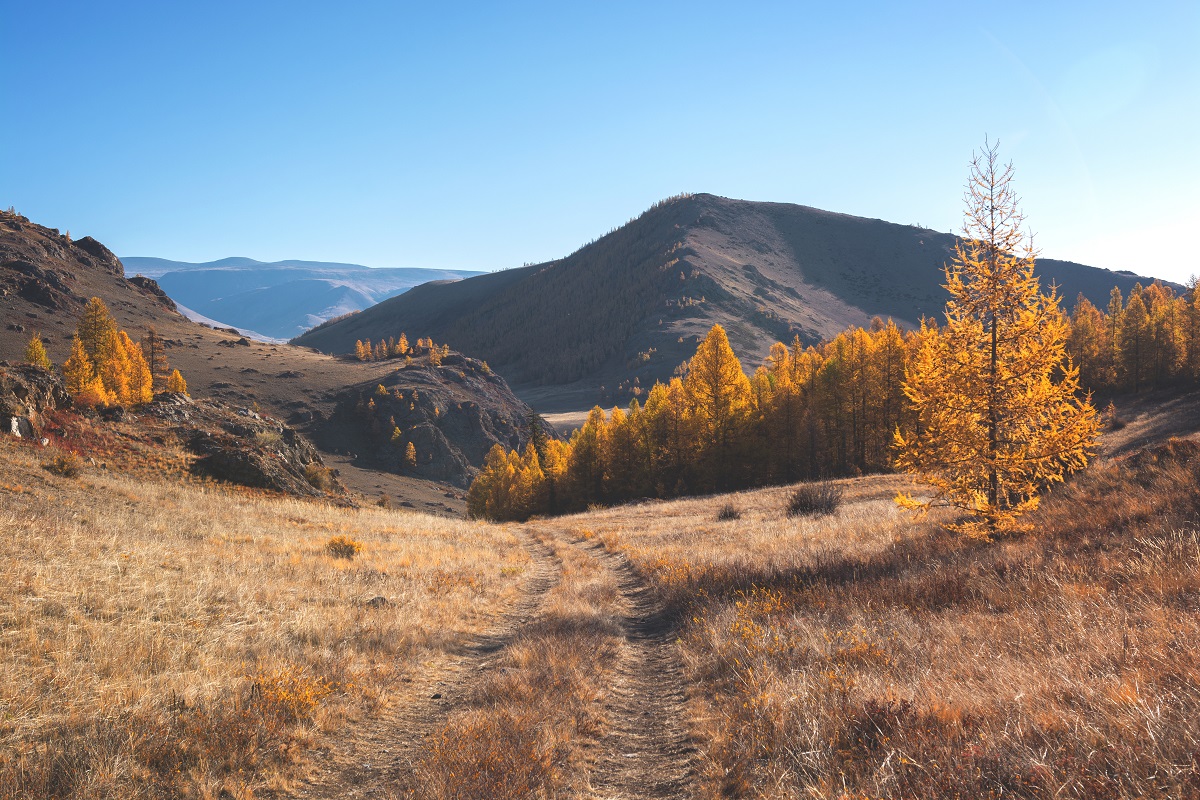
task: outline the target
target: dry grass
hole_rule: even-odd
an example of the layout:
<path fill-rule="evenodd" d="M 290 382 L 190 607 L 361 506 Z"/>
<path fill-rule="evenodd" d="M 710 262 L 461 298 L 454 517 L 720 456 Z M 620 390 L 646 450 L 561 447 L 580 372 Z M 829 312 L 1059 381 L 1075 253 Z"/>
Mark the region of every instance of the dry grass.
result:
<path fill-rule="evenodd" d="M 511 535 L 500 529 L 375 508 L 352 510 L 285 499 L 254 497 L 219 487 L 135 480 L 89 466 L 73 480 L 52 475 L 39 467 L 40 452 L 0 438 L 0 771 L 0 797 L 245 797 L 271 790 L 286 790 L 304 764 L 304 746 L 386 706 L 407 701 L 405 678 L 421 670 L 438 669 L 443 654 L 495 622 L 498 612 L 516 597 L 529 558 Z M 333 536 L 351 536 L 364 547 L 353 561 L 331 557 L 324 546 Z"/>
<path fill-rule="evenodd" d="M 724 498 L 645 504 L 588 515 L 587 521 L 610 546 L 626 550 L 678 616 L 681 646 L 692 685 L 693 732 L 705 744 L 701 797 L 1200 797 L 1200 584 L 1200 447 L 1175 442 L 1156 455 L 1098 467 L 1052 495 L 1034 518 L 1036 533 L 994 544 L 971 543 L 941 531 L 938 517 L 917 524 L 890 503 L 901 479 L 883 476 L 840 482 L 846 494 L 838 514 L 818 519 L 786 519 L 781 489 L 738 495 L 743 518 L 736 526 L 712 521 Z"/>
<path fill-rule="evenodd" d="M 549 591 L 539 617 L 523 628 L 518 638 L 503 651 L 489 675 L 433 737 L 418 771 L 419 783 L 414 796 L 426 800 L 454 800 L 540 798 L 582 796 L 590 744 L 602 735 L 607 723 L 602 703 L 624 642 L 612 609 L 618 595 L 614 574 L 595 558 L 560 542 L 547 542 L 563 565 L 561 581 Z"/>

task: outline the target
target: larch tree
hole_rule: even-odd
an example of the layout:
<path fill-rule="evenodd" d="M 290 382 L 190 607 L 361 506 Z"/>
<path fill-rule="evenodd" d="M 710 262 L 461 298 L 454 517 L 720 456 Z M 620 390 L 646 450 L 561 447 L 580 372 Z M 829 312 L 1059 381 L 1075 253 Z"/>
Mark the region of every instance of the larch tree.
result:
<path fill-rule="evenodd" d="M 70 353 L 67 359 L 63 364 L 63 370 L 66 390 L 73 398 L 81 395 L 92 381 L 94 374 L 94 368 L 79 337 L 74 336 Z"/>
<path fill-rule="evenodd" d="M 116 334 L 117 328 L 116 323 L 103 301 L 98 297 L 93 297 L 87 302 L 77 327 L 77 334 L 94 368 L 98 371 L 102 368 L 102 364 L 111 354 L 112 341 L 110 337 Z"/>
<path fill-rule="evenodd" d="M 166 388 L 166 392 L 188 395 L 188 390 L 187 383 L 177 368 L 170 373 L 167 381 Z"/>
<path fill-rule="evenodd" d="M 749 411 L 752 396 L 750 383 L 730 345 L 725 330 L 719 324 L 713 326 L 692 359 L 684 385 L 690 407 L 699 423 L 704 441 L 703 448 L 709 459 L 717 488 L 723 488 L 726 480 L 731 450 L 744 415 Z"/>
<path fill-rule="evenodd" d="M 152 378 L 152 389 L 163 389 L 170 374 L 170 369 L 166 353 L 165 343 L 154 327 L 150 327 L 146 335 L 141 342 L 141 349 Z"/>
<path fill-rule="evenodd" d="M 26 362 L 30 364 L 41 368 L 47 370 L 51 369 L 51 363 L 42 340 L 40 333 L 34 333 L 27 344 L 25 355 Z"/>
<path fill-rule="evenodd" d="M 919 348 L 906 374 L 904 388 L 918 420 L 910 431 L 896 431 L 897 466 L 932 486 L 933 496 L 922 500 L 902 493 L 896 500 L 904 507 L 923 511 L 936 504 L 958 508 L 972 515 L 956 528 L 967 534 L 984 538 L 1021 527 L 1017 518 L 1038 506 L 1039 494 L 1070 471 L 1083 468 L 1094 450 L 1099 421 L 1089 399 L 1079 398 L 1078 370 L 1066 356 L 1067 325 L 1054 289 L 1042 295 L 1035 272 L 1035 251 L 1022 230 L 1024 219 L 1012 186 L 1012 165 L 999 162 L 998 146 L 988 145 L 973 158 L 967 187 L 964 237 L 958 241 L 954 260 L 946 269 L 948 300 L 945 326 L 936 331 L 923 324 Z"/>

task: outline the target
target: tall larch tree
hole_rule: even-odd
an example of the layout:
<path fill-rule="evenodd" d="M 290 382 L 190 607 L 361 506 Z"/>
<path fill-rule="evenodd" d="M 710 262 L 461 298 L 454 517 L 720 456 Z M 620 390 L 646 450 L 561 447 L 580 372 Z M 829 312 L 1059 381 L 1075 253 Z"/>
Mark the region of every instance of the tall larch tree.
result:
<path fill-rule="evenodd" d="M 734 442 L 744 417 L 749 410 L 752 396 L 750 383 L 730 345 L 725 330 L 719 324 L 713 326 L 691 360 L 684 386 L 690 407 L 698 422 L 703 440 L 705 459 L 708 463 L 711 478 L 717 488 L 724 488 L 729 479 L 730 457 Z"/>
<path fill-rule="evenodd" d="M 164 389 L 170 373 L 170 368 L 167 357 L 165 343 L 154 327 L 150 327 L 141 342 L 141 349 L 152 378 L 152 388 L 158 390 Z"/>
<path fill-rule="evenodd" d="M 116 323 L 103 301 L 98 297 L 93 297 L 87 302 L 77 327 L 77 334 L 94 368 L 99 372 L 103 362 L 110 354 L 112 343 L 111 337 L 117 332 Z"/>
<path fill-rule="evenodd" d="M 924 500 L 902 494 L 896 500 L 904 507 L 923 510 L 939 503 L 969 512 L 971 518 L 956 527 L 968 535 L 985 537 L 1020 527 L 1018 517 L 1038 506 L 1039 494 L 1070 471 L 1084 467 L 1093 451 L 1098 431 L 1097 415 L 1089 400 L 1078 397 L 1078 371 L 1066 356 L 1067 325 L 1054 291 L 1040 293 L 1032 244 L 1023 231 L 1024 219 L 1012 186 L 1012 165 L 999 162 L 997 146 L 989 145 L 973 158 L 966 192 L 965 237 L 957 242 L 955 259 L 946 269 L 948 300 L 945 326 L 934 334 L 924 325 L 920 347 L 907 373 L 905 391 L 919 420 L 911 431 L 896 431 L 897 465 L 932 486 L 933 496 Z"/>

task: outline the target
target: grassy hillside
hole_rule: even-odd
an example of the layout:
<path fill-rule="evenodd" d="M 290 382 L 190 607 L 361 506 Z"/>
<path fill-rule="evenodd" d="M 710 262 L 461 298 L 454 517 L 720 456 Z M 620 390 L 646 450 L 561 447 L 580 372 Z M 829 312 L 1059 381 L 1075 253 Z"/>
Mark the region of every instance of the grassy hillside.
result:
<path fill-rule="evenodd" d="M 428 285 L 302 336 L 297 342 L 328 352 L 352 352 L 356 340 L 396 335 L 431 336 L 477 358 L 484 359 L 540 410 L 554 411 L 629 400 L 635 379 L 642 388 L 669 377 L 714 323 L 722 324 L 749 367 L 760 363 L 771 343 L 798 335 L 809 344 L 832 336 L 851 325 L 866 326 L 876 314 L 912 325 L 923 315 L 940 315 L 945 303 L 942 266 L 952 258 L 953 235 L 789 204 L 745 202 L 701 194 L 670 199 L 562 260 L 453 283 Z M 1127 294 L 1139 277 L 1046 258 L 1038 263 L 1043 283 L 1057 282 L 1069 303 L 1081 292 L 1103 307 L 1114 284 Z"/>
<path fill-rule="evenodd" d="M 529 559 L 512 536 L 494 528 L 378 509 L 353 510 L 299 501 L 263 498 L 210 485 L 125 477 L 91 465 L 75 478 L 60 477 L 40 467 L 51 454 L 0 435 L 0 526 L 6 537 L 0 568 L 0 798 L 247 797 L 290 792 L 319 755 L 311 750 L 368 718 L 376 723 L 419 699 L 465 644 L 493 627 L 518 592 Z M 326 546 L 339 535 L 361 543 L 362 551 L 350 559 L 334 557 Z"/>
<path fill-rule="evenodd" d="M 353 455 L 359 444 L 338 441 L 338 429 L 325 430 L 347 388 L 384 382 L 402 388 L 443 389 L 459 403 L 472 398 L 488 414 L 491 400 L 497 397 L 506 416 L 518 419 L 526 413 L 501 381 L 496 381 L 482 397 L 462 398 L 458 374 L 451 367 L 407 370 L 413 385 L 395 381 L 396 362 L 365 363 L 323 355 L 305 347 L 251 341 L 234 332 L 199 325 L 183 317 L 152 280 L 127 279 L 121 262 L 100 243 L 90 238 L 72 240 L 61 232 L 36 224 L 17 214 L 0 213 L 0 361 L 22 362 L 30 335 L 40 333 L 53 364 L 61 365 L 68 355 L 73 335 L 85 302 L 92 296 L 102 297 L 120 327 L 137 341 L 153 326 L 163 338 L 169 363 L 184 374 L 193 397 L 213 397 L 240 408 L 259 409 L 295 426 L 303 434 L 322 443 L 326 456 L 349 487 L 373 498 L 385 493 L 395 500 L 446 513 L 462 514 L 464 507 L 460 496 L 446 496 L 452 488 L 417 476 L 399 476 L 366 469 Z M 460 432 L 474 439 L 479 430 L 446 430 L 452 445 Z M 471 444 L 469 462 L 479 448 Z"/>

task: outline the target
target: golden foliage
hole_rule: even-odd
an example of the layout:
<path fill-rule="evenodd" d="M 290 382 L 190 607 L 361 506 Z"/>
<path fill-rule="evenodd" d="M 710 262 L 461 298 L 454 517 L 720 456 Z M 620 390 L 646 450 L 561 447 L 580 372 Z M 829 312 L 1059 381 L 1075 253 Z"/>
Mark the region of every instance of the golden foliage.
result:
<path fill-rule="evenodd" d="M 171 372 L 167 380 L 166 389 L 168 392 L 184 394 L 188 393 L 187 383 L 177 368 Z"/>
<path fill-rule="evenodd" d="M 41 368 L 47 370 L 51 369 L 51 363 L 42 340 L 40 333 L 34 333 L 30 338 L 25 351 L 25 361 L 30 364 Z"/>
<path fill-rule="evenodd" d="M 919 421 L 912 430 L 896 430 L 897 467 L 914 474 L 934 488 L 933 497 L 919 500 L 902 493 L 896 500 L 904 507 L 923 510 L 944 503 L 971 513 L 972 519 L 958 527 L 968 534 L 986 536 L 1017 527 L 1017 518 L 1038 506 L 1039 493 L 1088 463 L 1098 432 L 1098 420 L 1089 400 L 1079 398 L 1078 370 L 1066 360 L 1068 324 L 1059 310 L 1056 293 L 1040 294 L 1033 249 L 1023 246 L 1022 218 L 1011 186 L 1012 166 L 1000 166 L 995 145 L 973 160 L 967 200 L 966 238 L 959 241 L 954 262 L 946 268 L 948 301 L 945 326 L 939 331 L 923 323 L 915 358 L 908 369 L 904 389 Z"/>

